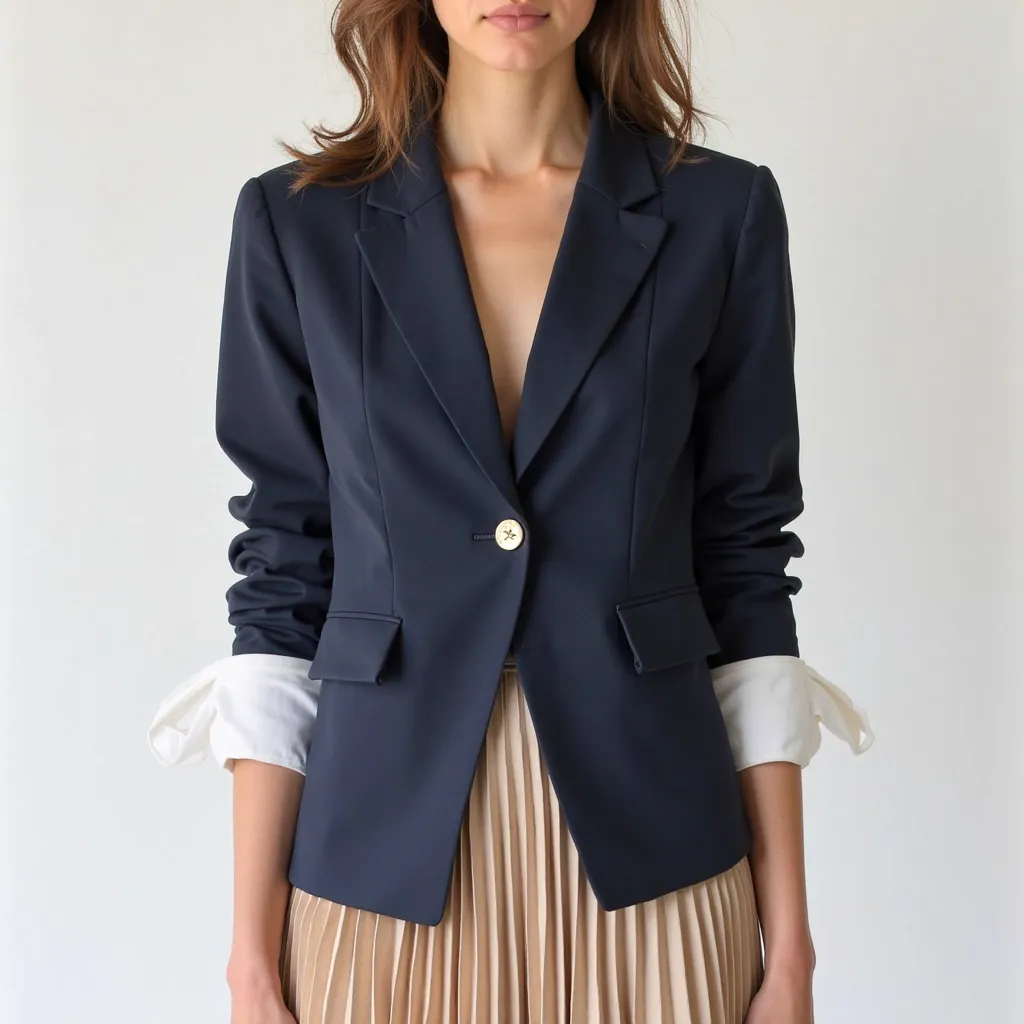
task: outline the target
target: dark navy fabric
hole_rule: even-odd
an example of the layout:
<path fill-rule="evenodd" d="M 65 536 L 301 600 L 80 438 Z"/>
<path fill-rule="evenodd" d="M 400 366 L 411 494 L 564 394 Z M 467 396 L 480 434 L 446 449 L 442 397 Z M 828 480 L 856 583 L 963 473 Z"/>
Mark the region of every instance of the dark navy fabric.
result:
<path fill-rule="evenodd" d="M 365 185 L 318 185 L 291 195 L 287 163 L 245 181 L 235 209 L 227 275 L 217 399 L 217 439 L 253 485 L 229 505 L 246 529 L 231 543 L 230 562 L 243 577 L 227 593 L 236 653 L 262 652 L 312 659 L 311 677 L 323 680 L 289 873 L 294 885 L 337 902 L 431 925 L 442 917 L 466 799 L 506 656 L 512 651 L 550 774 L 587 876 L 602 907 L 618 909 L 710 877 L 743 857 L 749 837 L 727 735 L 708 670 L 717 664 L 764 655 L 798 655 L 791 600 L 800 582 L 785 571 L 801 542 L 784 528 L 801 510 L 793 356 L 794 322 L 786 220 L 776 181 L 766 167 L 692 146 L 693 161 L 665 171 L 669 141 L 616 123 L 595 86 L 585 86 L 592 117 L 586 152 L 531 352 L 511 451 L 505 451 L 486 350 L 430 125 L 414 134 L 407 163 Z M 522 523 L 525 537 L 513 550 L 495 543 L 496 526 L 506 518 Z"/>

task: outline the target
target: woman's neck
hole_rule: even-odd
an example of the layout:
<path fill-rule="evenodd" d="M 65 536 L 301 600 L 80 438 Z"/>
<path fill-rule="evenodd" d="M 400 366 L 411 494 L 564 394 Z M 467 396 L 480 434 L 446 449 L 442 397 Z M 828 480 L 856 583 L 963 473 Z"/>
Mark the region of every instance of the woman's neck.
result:
<path fill-rule="evenodd" d="M 589 122 L 587 104 L 577 82 L 572 51 L 541 70 L 528 73 L 493 69 L 453 48 L 449 67 L 445 96 L 438 117 L 437 138 L 446 169 L 457 171 L 472 169 L 497 178 L 516 178 L 536 173 L 544 167 L 579 167 L 585 147 Z"/>

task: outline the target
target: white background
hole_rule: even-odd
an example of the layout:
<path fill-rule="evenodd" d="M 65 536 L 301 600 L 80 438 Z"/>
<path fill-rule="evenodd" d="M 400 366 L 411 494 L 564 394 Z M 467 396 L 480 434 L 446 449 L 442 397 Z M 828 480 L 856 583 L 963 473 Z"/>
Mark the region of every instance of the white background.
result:
<path fill-rule="evenodd" d="M 162 770 L 147 751 L 144 733 L 160 699 L 181 677 L 228 651 L 226 542 L 237 531 L 224 503 L 244 483 L 214 445 L 212 404 L 222 284 L 232 203 L 244 178 L 286 159 L 273 137 L 303 142 L 303 122 L 344 122 L 352 97 L 331 59 L 327 2 L 102 0 L 76 4 L 3 0 L 0 250 L 3 274 L 0 452 L 0 857 L 0 1020 L 86 1024 L 226 1022 L 230 895 L 229 776 L 212 767 Z M 868 710 L 879 741 L 859 760 L 828 736 L 806 776 L 809 883 L 818 956 L 817 1011 L 823 1024 L 1009 1022 L 1024 1013 L 1022 701 L 1019 638 L 1024 611 L 1024 416 L 1024 250 L 1024 79 L 1024 6 L 1014 0 L 863 0 L 848 4 L 708 0 L 700 15 L 695 52 L 700 96 L 721 118 L 711 144 L 772 167 L 788 207 L 798 304 L 798 364 L 807 511 L 796 525 L 807 546 L 797 607 L 804 656 Z"/>

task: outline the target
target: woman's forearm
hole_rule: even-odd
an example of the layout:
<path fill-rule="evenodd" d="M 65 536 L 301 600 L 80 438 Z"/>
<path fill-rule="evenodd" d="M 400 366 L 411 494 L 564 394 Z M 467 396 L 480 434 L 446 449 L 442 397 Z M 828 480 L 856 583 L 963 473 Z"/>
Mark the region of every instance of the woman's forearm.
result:
<path fill-rule="evenodd" d="M 232 947 L 228 970 L 228 982 L 232 989 L 279 985 L 278 969 L 284 921 L 289 891 L 287 868 L 294 837 L 299 802 L 305 776 L 293 770 L 249 759 L 239 759 L 233 765 L 234 906 Z"/>
<path fill-rule="evenodd" d="M 740 785 L 752 834 L 750 861 L 765 949 L 765 967 L 768 974 L 778 971 L 808 973 L 814 969 L 814 955 L 808 917 L 804 854 L 801 766 L 787 762 L 770 762 L 752 766 L 739 772 Z"/>

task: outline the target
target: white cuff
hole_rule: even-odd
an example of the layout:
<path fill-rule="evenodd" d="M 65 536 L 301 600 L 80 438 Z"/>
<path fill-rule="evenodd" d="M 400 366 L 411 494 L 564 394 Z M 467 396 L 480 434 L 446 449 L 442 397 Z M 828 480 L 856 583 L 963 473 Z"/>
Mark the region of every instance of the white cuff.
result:
<path fill-rule="evenodd" d="M 157 760 L 166 767 L 199 763 L 210 753 L 219 765 L 232 771 L 235 759 L 249 758 L 286 767 L 304 774 L 307 748 L 319 698 L 320 681 L 308 678 L 310 660 L 266 654 L 243 654 L 226 657 L 210 664 L 179 684 L 162 702 L 148 730 L 148 743 Z"/>
<path fill-rule="evenodd" d="M 711 670 L 712 680 L 726 724 L 737 770 L 768 761 L 790 761 L 806 767 L 821 745 L 820 724 L 848 743 L 854 754 L 860 754 L 871 746 L 874 739 L 866 714 L 840 689 L 826 680 L 799 657 L 775 655 L 737 661 Z"/>

